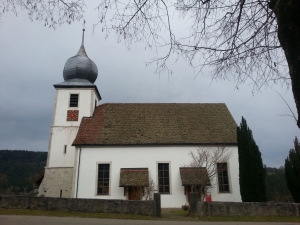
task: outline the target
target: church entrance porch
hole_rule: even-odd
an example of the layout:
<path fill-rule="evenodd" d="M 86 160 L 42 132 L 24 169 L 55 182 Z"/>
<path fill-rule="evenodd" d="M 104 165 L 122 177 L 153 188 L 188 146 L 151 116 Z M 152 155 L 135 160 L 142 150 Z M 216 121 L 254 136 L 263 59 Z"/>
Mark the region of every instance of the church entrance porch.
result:
<path fill-rule="evenodd" d="M 191 199 L 190 198 L 190 193 L 197 193 L 198 198 L 199 202 L 203 196 L 205 187 L 210 185 L 210 179 L 209 179 L 207 171 L 205 167 L 179 167 L 182 184 L 183 187 L 184 185 L 184 194 L 185 192 L 187 202 L 190 204 Z"/>
<path fill-rule="evenodd" d="M 148 168 L 121 168 L 120 171 L 120 180 L 119 185 L 120 187 L 124 187 L 124 195 L 128 194 L 127 195 L 127 199 L 130 200 L 142 200 L 144 193 L 144 187 L 148 187 L 149 185 L 149 175 Z"/>

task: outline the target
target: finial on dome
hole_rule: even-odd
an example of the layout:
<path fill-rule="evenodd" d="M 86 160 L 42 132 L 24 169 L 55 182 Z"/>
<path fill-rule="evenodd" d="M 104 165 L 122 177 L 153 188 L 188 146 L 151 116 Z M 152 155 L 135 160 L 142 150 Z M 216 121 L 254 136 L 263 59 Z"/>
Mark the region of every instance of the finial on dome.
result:
<path fill-rule="evenodd" d="M 98 70 L 96 64 L 90 59 L 88 57 L 85 50 L 84 43 L 85 22 L 85 19 L 83 23 L 83 27 L 82 32 L 83 30 L 82 39 L 82 44 L 79 49 L 78 53 L 74 56 L 68 59 L 66 63 L 64 68 L 63 75 L 65 81 L 75 79 L 81 79 L 86 80 L 92 83 L 94 83 L 97 78 L 98 74 Z"/>
<path fill-rule="evenodd" d="M 84 46 L 84 39 L 85 25 L 85 19 L 83 23 L 83 27 L 82 32 L 83 30 L 82 37 L 82 43 L 78 52 L 77 55 L 86 56 L 87 58 L 87 56 Z"/>
<path fill-rule="evenodd" d="M 83 33 L 82 36 L 82 47 L 84 44 L 84 39 L 85 25 L 85 21 L 84 19 L 83 26 L 83 30 L 82 28 Z"/>

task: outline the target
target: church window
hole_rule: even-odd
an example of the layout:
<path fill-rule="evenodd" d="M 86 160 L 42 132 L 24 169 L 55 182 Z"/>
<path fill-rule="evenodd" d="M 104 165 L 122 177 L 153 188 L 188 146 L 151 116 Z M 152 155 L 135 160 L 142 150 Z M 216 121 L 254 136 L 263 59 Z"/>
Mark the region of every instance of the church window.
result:
<path fill-rule="evenodd" d="M 159 193 L 165 194 L 169 194 L 170 192 L 170 185 L 169 168 L 169 163 L 158 163 L 158 179 Z"/>
<path fill-rule="evenodd" d="M 78 107 L 78 98 L 79 94 L 70 94 L 70 98 L 69 107 Z"/>
<path fill-rule="evenodd" d="M 229 181 L 228 172 L 227 163 L 217 163 L 218 176 L 218 180 L 219 192 L 222 193 L 228 193 L 230 192 Z"/>
<path fill-rule="evenodd" d="M 98 177 L 97 194 L 100 195 L 109 195 L 109 188 L 110 170 L 110 164 L 98 164 Z"/>

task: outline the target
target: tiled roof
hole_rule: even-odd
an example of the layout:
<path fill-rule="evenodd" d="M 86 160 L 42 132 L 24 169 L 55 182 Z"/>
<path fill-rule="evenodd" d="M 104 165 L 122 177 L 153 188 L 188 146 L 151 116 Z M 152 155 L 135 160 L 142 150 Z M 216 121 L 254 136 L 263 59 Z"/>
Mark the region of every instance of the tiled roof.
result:
<path fill-rule="evenodd" d="M 119 185 L 120 187 L 139 186 L 143 186 L 145 187 L 149 185 L 149 177 L 148 168 L 121 168 L 120 173 L 120 181 Z"/>
<path fill-rule="evenodd" d="M 237 144 L 236 131 L 236 124 L 225 104 L 195 104 L 151 103 L 137 104 L 108 103 L 97 106 L 92 117 L 87 118 L 83 118 L 76 138 L 72 145 L 133 145 L 144 144 L 153 145 L 176 144 L 233 144 Z"/>
<path fill-rule="evenodd" d="M 208 176 L 206 168 L 194 167 L 179 167 L 182 184 L 182 186 L 186 186 L 195 185 L 205 184 L 210 185 L 210 181 Z"/>

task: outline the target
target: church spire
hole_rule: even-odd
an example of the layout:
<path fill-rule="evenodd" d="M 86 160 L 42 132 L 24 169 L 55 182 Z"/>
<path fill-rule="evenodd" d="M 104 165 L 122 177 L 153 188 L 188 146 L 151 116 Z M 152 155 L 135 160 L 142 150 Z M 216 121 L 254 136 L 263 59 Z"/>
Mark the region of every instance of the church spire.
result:
<path fill-rule="evenodd" d="M 84 39 L 85 25 L 85 19 L 83 23 L 82 36 L 82 42 L 79 50 L 77 54 L 77 55 L 84 56 L 88 57 L 85 50 L 84 45 Z"/>

